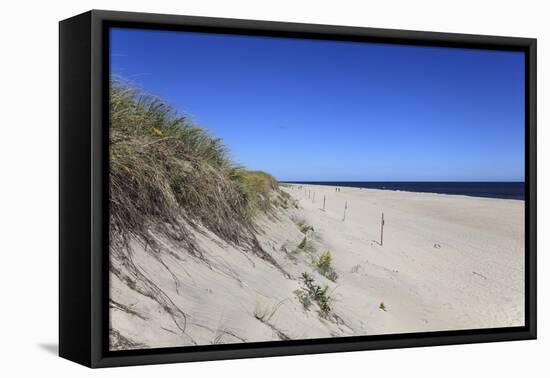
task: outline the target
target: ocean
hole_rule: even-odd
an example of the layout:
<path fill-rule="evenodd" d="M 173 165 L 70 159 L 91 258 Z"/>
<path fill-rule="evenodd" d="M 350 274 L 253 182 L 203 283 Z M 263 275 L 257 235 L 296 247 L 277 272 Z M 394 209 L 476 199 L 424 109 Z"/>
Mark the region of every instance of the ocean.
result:
<path fill-rule="evenodd" d="M 361 188 L 403 191 L 432 193 L 494 198 L 524 200 L 525 198 L 525 186 L 524 182 L 328 182 L 324 181 L 314 182 L 293 182 L 286 183 L 324 185 Z"/>

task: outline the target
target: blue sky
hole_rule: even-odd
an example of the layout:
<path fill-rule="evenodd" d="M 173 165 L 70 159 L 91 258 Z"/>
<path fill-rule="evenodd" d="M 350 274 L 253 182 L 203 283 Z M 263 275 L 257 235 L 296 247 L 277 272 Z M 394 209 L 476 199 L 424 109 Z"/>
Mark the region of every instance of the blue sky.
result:
<path fill-rule="evenodd" d="M 159 96 L 225 141 L 231 151 L 233 160 L 249 168 L 267 171 L 282 181 L 524 181 L 524 57 L 522 53 L 512 52 L 330 41 L 125 29 L 112 29 L 111 34 L 111 71 L 134 82 L 148 92 Z"/>

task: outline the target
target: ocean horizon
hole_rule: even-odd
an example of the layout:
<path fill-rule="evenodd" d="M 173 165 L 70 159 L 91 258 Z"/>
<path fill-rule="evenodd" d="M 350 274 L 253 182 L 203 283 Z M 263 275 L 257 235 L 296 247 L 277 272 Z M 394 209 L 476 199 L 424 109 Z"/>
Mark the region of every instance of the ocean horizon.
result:
<path fill-rule="evenodd" d="M 443 181 L 439 182 L 433 181 L 403 181 L 405 182 L 391 181 L 384 182 L 376 181 L 280 181 L 280 183 L 322 185 L 387 190 L 442 194 L 503 199 L 508 199 L 525 200 L 525 183 L 516 181 L 502 182 L 459 182 Z"/>

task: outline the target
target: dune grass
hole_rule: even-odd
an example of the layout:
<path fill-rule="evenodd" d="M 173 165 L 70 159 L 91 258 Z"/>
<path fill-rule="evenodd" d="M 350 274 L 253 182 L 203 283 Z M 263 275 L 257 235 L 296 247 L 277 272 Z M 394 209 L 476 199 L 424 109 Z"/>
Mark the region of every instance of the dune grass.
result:
<path fill-rule="evenodd" d="M 316 247 L 315 246 L 309 238 L 306 235 L 302 240 L 292 252 L 294 254 L 298 254 L 302 252 L 304 252 L 308 254 L 308 255 L 312 255 L 316 251 Z"/>
<path fill-rule="evenodd" d="M 278 302 L 273 305 L 268 305 L 258 302 L 256 302 L 255 308 L 253 314 L 256 319 L 264 323 L 268 323 L 278 310 L 288 299 L 288 297 Z"/>
<path fill-rule="evenodd" d="M 173 237 L 191 243 L 188 228 L 199 225 L 208 229 L 227 242 L 239 245 L 245 244 L 261 249 L 254 236 L 254 217 L 260 212 L 270 211 L 273 196 L 281 197 L 276 180 L 269 174 L 257 171 L 249 171 L 233 162 L 222 140 L 211 135 L 209 131 L 196 125 L 187 116 L 179 114 L 168 104 L 161 99 L 147 94 L 119 77 L 110 81 L 110 193 L 111 235 L 117 237 L 132 236 L 147 240 L 149 232 L 152 227 Z"/>
<path fill-rule="evenodd" d="M 250 171 L 243 169 L 234 169 L 230 171 L 230 178 L 238 184 L 238 189 L 242 194 L 246 202 L 252 213 L 249 215 L 253 215 L 255 211 L 259 210 L 268 211 L 273 204 L 272 194 L 275 192 L 279 192 L 278 184 L 274 177 L 262 171 Z"/>
<path fill-rule="evenodd" d="M 328 250 L 321 254 L 316 262 L 316 266 L 318 271 L 324 276 L 330 280 L 334 282 L 338 279 L 338 275 L 332 265 L 333 257 L 330 251 Z"/>
<path fill-rule="evenodd" d="M 314 231 L 314 230 L 313 226 L 308 224 L 305 219 L 301 218 L 295 218 L 293 220 L 300 230 L 303 233 L 307 235 L 309 231 Z"/>

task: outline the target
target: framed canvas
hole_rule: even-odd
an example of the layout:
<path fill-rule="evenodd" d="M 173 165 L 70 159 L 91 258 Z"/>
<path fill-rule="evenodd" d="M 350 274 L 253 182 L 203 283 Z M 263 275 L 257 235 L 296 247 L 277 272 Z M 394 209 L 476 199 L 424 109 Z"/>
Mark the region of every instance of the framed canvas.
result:
<path fill-rule="evenodd" d="M 94 10 L 60 22 L 60 187 L 59 354 L 88 367 L 100 367 L 532 339 L 536 338 L 536 39 L 118 12 Z"/>

